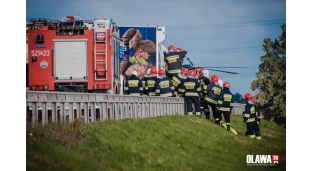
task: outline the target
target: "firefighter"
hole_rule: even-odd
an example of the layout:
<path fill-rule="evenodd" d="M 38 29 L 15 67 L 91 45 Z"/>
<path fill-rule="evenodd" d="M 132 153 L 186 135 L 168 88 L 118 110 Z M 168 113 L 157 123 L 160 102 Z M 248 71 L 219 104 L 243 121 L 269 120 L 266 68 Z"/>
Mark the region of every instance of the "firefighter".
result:
<path fill-rule="evenodd" d="M 256 110 L 253 101 L 252 95 L 248 93 L 247 92 L 244 96 L 244 97 L 246 101 L 245 110 L 243 114 L 243 121 L 245 125 L 246 123 L 247 131 L 245 132 L 245 136 L 247 136 L 251 138 L 255 138 L 255 134 L 254 127 L 256 115 Z"/>
<path fill-rule="evenodd" d="M 154 67 L 153 66 L 150 70 L 150 75 L 146 80 L 146 85 L 145 89 L 147 93 L 148 96 L 156 96 L 156 89 L 157 75 L 156 77 L 157 73 L 157 69 Z"/>
<path fill-rule="evenodd" d="M 256 120 L 254 124 L 254 130 L 256 135 L 256 139 L 260 140 L 261 138 L 260 123 L 261 119 L 259 109 L 257 102 L 257 99 L 255 98 L 253 98 L 253 102 L 255 106 L 256 116 Z"/>
<path fill-rule="evenodd" d="M 210 83 L 209 74 L 209 70 L 202 70 L 200 74 L 200 77 L 199 78 L 202 90 L 205 90 L 207 89 L 207 87 Z M 203 110 L 204 114 L 203 118 L 204 117 L 208 119 L 210 119 L 210 110 L 208 104 L 205 100 L 204 98 L 199 99 L 201 100 L 201 110 Z M 203 91 L 203 97 L 207 95 L 206 92 L 207 91 Z"/>
<path fill-rule="evenodd" d="M 225 82 L 223 85 L 223 89 L 221 92 L 220 97 L 218 101 L 217 109 L 218 115 L 220 122 L 220 126 L 222 126 L 222 112 L 223 114 L 226 126 L 226 129 L 229 131 L 231 131 L 230 122 L 230 117 L 232 108 L 234 104 L 233 94 L 231 93 L 229 89 L 230 89 L 230 84 L 229 82 Z"/>
<path fill-rule="evenodd" d="M 186 100 L 187 106 L 187 114 L 189 115 L 193 115 L 193 105 L 194 103 L 195 111 L 195 115 L 197 116 L 201 116 L 200 103 L 200 97 L 202 96 L 200 84 L 196 78 L 195 80 L 196 72 L 197 71 L 192 70 L 190 71 L 189 72 L 189 76 L 180 84 L 179 91 L 180 92 L 182 93 Z"/>
<path fill-rule="evenodd" d="M 158 74 L 159 77 L 157 78 L 156 87 L 156 96 L 167 97 L 172 97 L 174 92 L 174 87 L 170 79 L 165 75 L 165 71 L 163 69 L 159 69 Z"/>
<path fill-rule="evenodd" d="M 200 82 L 204 82 L 203 81 L 205 77 L 204 74 L 205 72 L 207 76 L 208 73 L 208 77 L 206 78 L 209 78 L 209 71 L 204 69 L 202 70 L 200 70 L 199 79 Z"/>
<path fill-rule="evenodd" d="M 185 56 L 187 52 L 186 51 L 182 51 L 182 49 L 177 50 L 182 52 L 178 52 L 176 51 L 174 46 L 172 45 L 171 44 L 168 48 L 168 54 L 165 54 L 164 60 L 168 67 L 167 74 L 167 75 L 171 80 L 173 76 L 178 73 L 181 72 L 181 68 L 183 59 Z"/>
<path fill-rule="evenodd" d="M 220 122 L 219 117 L 217 115 L 217 105 L 221 92 L 221 88 L 219 84 L 218 83 L 218 76 L 216 75 L 212 75 L 211 78 L 211 82 L 204 91 L 204 92 L 206 95 L 204 99 L 205 99 L 205 103 L 204 101 L 202 105 L 207 105 L 206 103 L 206 101 L 211 108 L 213 113 L 214 121 L 215 119 L 215 124 L 218 124 L 219 126 Z"/>
<path fill-rule="evenodd" d="M 147 87 L 147 81 L 146 83 L 147 79 L 148 77 L 149 79 L 150 75 L 151 68 L 148 68 L 145 75 L 144 74 L 144 78 L 142 80 L 143 89 L 143 93 L 144 95 L 148 95 L 147 92 L 148 91 L 145 89 L 149 89 L 145 87 Z"/>
<path fill-rule="evenodd" d="M 143 94 L 143 87 L 142 82 L 138 77 L 138 73 L 135 71 L 133 71 L 131 75 L 127 81 L 126 80 L 124 88 L 125 90 L 125 94 L 136 96 L 144 95 Z"/>
<path fill-rule="evenodd" d="M 178 90 L 181 83 L 182 81 L 183 83 L 183 80 L 187 78 L 188 74 L 188 70 L 189 69 L 185 68 L 179 73 L 174 75 L 171 81 L 172 81 L 173 84 L 175 88 L 174 95 L 175 96 L 176 96 L 180 93 L 179 92 Z"/>

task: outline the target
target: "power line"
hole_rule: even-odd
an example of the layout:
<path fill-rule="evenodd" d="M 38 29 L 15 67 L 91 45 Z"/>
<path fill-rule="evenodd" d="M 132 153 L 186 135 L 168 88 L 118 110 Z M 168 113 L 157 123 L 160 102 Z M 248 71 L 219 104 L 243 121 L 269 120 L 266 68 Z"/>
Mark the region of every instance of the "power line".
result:
<path fill-rule="evenodd" d="M 225 23 L 217 23 L 213 24 L 197 25 L 177 25 L 165 26 L 168 27 L 182 27 L 197 26 L 195 27 L 200 26 L 212 26 L 227 25 L 245 24 L 261 23 L 266 22 L 277 22 L 286 21 L 286 19 L 274 19 L 272 20 L 263 20 L 249 21 L 241 22 Z"/>
<path fill-rule="evenodd" d="M 260 1 L 252 0 L 254 1 L 246 0 L 247 1 L 243 0 L 239 1 L 240 0 L 235 0 L 235 3 L 246 4 L 255 4 L 260 3 L 258 4 L 263 3 L 268 3 L 281 2 L 285 2 L 286 4 L 286 0 L 258 0 Z M 230 2 L 234 2 L 230 0 L 229 1 L 225 1 L 226 3 Z"/>
<path fill-rule="evenodd" d="M 237 78 L 237 77 L 241 78 L 250 77 L 255 77 L 256 79 L 256 71 L 253 75 L 253 73 L 247 74 L 243 74 L 238 72 L 238 74 L 228 74 L 220 72 L 212 71 L 208 69 L 210 73 L 210 75 L 215 74 L 222 78 L 233 78 L 233 77 Z"/>
<path fill-rule="evenodd" d="M 270 23 L 258 23 L 242 24 L 234 24 L 230 25 L 232 24 L 222 25 L 214 25 L 198 26 L 189 26 L 191 27 L 184 26 L 186 27 L 182 26 L 175 26 L 180 28 L 170 28 L 170 27 L 165 30 L 197 30 L 195 29 L 200 30 L 212 28 L 225 28 L 242 27 L 254 26 L 263 25 L 278 25 L 285 24 L 285 22 L 272 22 Z"/>
<path fill-rule="evenodd" d="M 213 53 L 254 53 L 263 52 L 263 50 L 261 49 L 247 49 L 245 50 L 233 50 L 217 51 L 199 51 L 201 52 L 197 51 L 193 52 L 191 51 L 187 51 L 189 55 L 190 54 L 197 54 L 204 53 L 202 54 Z"/>
<path fill-rule="evenodd" d="M 210 49 L 204 49 L 190 50 L 186 50 L 189 51 L 193 51 L 191 52 L 196 51 L 211 51 L 226 50 L 234 50 L 249 49 L 260 49 L 263 47 L 259 46 L 253 46 L 251 47 L 244 47 L 230 48 L 224 48 Z"/>
<path fill-rule="evenodd" d="M 202 52 L 209 53 L 215 53 L 232 52 L 258 52 L 263 51 L 261 46 L 253 46 L 251 47 L 245 47 L 229 48 L 225 48 L 209 49 L 201 49 L 185 50 L 189 53 L 193 53 L 191 54 L 196 53 L 196 54 L 199 53 L 204 53 Z"/>

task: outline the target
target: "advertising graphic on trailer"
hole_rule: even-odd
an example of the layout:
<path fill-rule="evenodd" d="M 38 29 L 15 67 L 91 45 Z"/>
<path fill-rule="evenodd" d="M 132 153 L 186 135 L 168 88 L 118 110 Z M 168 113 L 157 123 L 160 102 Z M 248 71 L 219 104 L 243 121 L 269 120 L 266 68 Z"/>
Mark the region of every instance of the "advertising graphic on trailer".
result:
<path fill-rule="evenodd" d="M 131 76 L 131 74 L 134 70 L 138 72 L 138 76 L 141 80 L 143 78 L 148 68 L 156 66 L 156 28 L 150 27 L 119 27 L 120 33 L 122 37 L 123 41 L 129 41 L 129 56 L 125 56 L 124 50 L 125 50 L 123 42 L 120 42 L 120 72 L 126 78 Z"/>

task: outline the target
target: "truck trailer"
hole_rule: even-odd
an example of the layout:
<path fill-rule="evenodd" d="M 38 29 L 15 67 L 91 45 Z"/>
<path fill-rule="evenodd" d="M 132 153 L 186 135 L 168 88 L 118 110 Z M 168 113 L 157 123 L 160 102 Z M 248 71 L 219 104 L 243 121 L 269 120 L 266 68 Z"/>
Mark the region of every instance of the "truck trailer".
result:
<path fill-rule="evenodd" d="M 123 41 L 127 41 L 129 44 L 129 53 L 128 57 L 125 53 L 125 45 L 121 41 L 120 48 L 120 65 L 119 69 L 120 77 L 120 84 L 124 85 L 125 80 L 131 75 L 132 71 L 136 70 L 140 79 L 144 78 L 144 76 L 148 68 L 155 67 L 158 69 L 165 67 L 164 62 L 164 52 L 166 52 L 166 48 L 162 45 L 165 40 L 165 27 L 153 26 L 132 26 L 118 25 L 121 37 Z M 121 92 L 123 92 L 123 86 L 122 87 Z"/>

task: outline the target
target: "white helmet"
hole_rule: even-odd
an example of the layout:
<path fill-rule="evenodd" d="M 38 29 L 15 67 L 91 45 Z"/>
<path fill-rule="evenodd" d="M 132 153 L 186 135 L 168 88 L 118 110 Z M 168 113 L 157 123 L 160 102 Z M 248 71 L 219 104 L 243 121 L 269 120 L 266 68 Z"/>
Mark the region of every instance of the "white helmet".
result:
<path fill-rule="evenodd" d="M 148 68 L 146 72 L 146 75 L 150 75 L 150 72 L 151 68 Z"/>
<path fill-rule="evenodd" d="M 138 76 L 137 70 L 136 72 L 135 69 L 132 73 L 132 75 Z"/>
<path fill-rule="evenodd" d="M 223 87 L 223 82 L 220 78 L 218 81 L 218 85 L 219 84 L 222 89 Z"/>
<path fill-rule="evenodd" d="M 201 71 L 203 76 L 207 78 L 209 78 L 209 70 L 205 70 Z"/>

